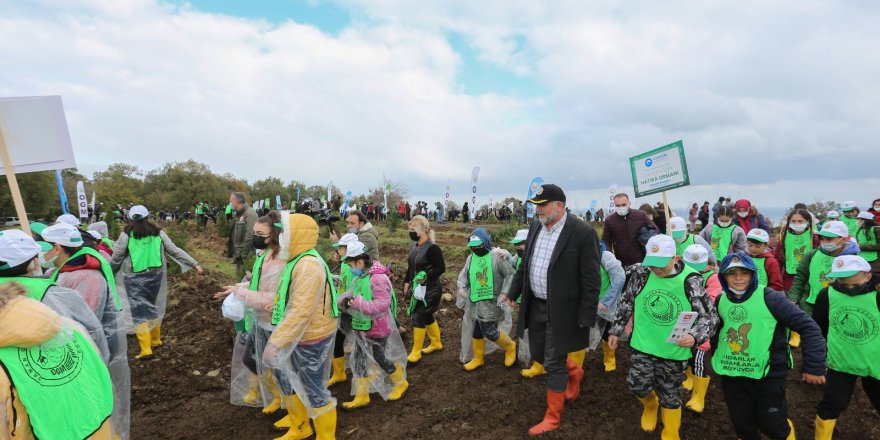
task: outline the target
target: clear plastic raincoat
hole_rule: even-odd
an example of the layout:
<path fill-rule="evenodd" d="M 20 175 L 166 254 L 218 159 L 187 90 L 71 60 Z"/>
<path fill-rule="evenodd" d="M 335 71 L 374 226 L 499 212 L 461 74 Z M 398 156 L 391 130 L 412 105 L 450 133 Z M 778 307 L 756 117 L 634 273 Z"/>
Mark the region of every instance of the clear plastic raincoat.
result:
<path fill-rule="evenodd" d="M 493 248 L 488 251 L 492 261 L 494 299 L 476 302 L 470 301 L 470 279 L 469 274 L 471 261 L 473 253 L 469 254 L 457 281 L 458 293 L 456 301 L 457 306 L 464 309 L 461 337 L 461 349 L 460 360 L 464 363 L 473 358 L 472 339 L 477 320 L 488 322 L 497 322 L 498 330 L 509 334 L 512 327 L 512 318 L 511 307 L 505 302 L 499 302 L 499 297 L 506 294 L 512 282 L 515 271 L 506 258 L 496 255 L 503 249 Z M 501 347 L 487 339 L 485 353 L 490 354 Z"/>

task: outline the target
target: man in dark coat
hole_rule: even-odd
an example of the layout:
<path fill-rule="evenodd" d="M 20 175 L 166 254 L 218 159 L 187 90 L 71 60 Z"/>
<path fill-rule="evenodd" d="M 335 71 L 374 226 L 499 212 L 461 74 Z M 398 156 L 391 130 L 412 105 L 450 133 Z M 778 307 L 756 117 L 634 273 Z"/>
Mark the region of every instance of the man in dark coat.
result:
<path fill-rule="evenodd" d="M 602 238 L 608 251 L 612 251 L 624 267 L 630 266 L 636 263 L 641 263 L 646 256 L 644 244 L 639 241 L 639 233 L 642 228 L 648 226 L 655 227 L 650 218 L 643 211 L 631 209 L 628 194 L 621 193 L 614 196 L 615 211 L 606 217 Z"/>
<path fill-rule="evenodd" d="M 589 329 L 595 324 L 600 284 L 600 248 L 598 236 L 594 229 L 573 215 L 566 213 L 564 192 L 556 185 L 546 184 L 541 186 L 531 202 L 535 205 L 539 222 L 535 222 L 530 229 L 526 243 L 526 251 L 506 298 L 511 305 L 521 296 L 522 300 L 517 332 L 521 338 L 525 329 L 529 329 L 529 342 L 532 359 L 542 363 L 547 371 L 547 410 L 543 421 L 529 430 L 529 435 L 536 435 L 557 429 L 565 400 L 575 400 L 579 393 L 583 369 L 567 359 L 567 353 L 585 349 L 588 345 Z"/>

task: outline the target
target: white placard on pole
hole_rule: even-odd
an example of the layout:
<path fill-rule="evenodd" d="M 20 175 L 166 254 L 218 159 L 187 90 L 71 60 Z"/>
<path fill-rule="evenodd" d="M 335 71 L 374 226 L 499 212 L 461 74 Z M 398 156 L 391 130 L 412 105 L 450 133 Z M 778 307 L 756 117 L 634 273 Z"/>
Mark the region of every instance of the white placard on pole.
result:
<path fill-rule="evenodd" d="M 0 98 L 0 127 L 16 173 L 44 171 L 72 168 L 76 168 L 71 141 L 60 95 L 39 97 Z M 4 175 L 6 170 L 0 170 Z"/>

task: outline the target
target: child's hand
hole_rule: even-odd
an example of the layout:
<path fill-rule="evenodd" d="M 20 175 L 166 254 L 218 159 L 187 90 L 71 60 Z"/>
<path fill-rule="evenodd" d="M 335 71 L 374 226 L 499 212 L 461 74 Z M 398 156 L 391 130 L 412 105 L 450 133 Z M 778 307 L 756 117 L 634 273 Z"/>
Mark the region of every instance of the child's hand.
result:
<path fill-rule="evenodd" d="M 682 347 L 693 347 L 695 344 L 695 338 L 690 334 L 686 334 L 680 338 L 677 343 L 677 346 Z"/>
<path fill-rule="evenodd" d="M 618 340 L 619 340 L 618 336 L 610 335 L 609 335 L 608 339 L 608 343 L 609 347 L 613 350 L 616 350 L 618 345 Z"/>

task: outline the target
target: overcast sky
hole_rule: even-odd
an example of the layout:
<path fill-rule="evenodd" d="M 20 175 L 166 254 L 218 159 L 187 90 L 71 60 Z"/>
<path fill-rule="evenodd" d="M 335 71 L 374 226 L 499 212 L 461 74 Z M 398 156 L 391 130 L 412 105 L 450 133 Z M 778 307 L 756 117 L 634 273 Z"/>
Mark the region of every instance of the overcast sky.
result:
<path fill-rule="evenodd" d="M 197 160 L 252 181 L 269 175 L 319 184 L 333 183 L 358 194 L 381 184 L 382 174 L 408 185 L 411 196 L 440 201 L 447 179 L 453 179 L 453 200 L 467 200 L 471 167 L 479 165 L 481 202 L 506 195 L 524 196 L 531 178 L 538 175 L 565 188 L 572 203 L 584 208 L 592 198 L 604 201 L 612 182 L 624 190 L 631 184 L 628 157 L 681 139 L 684 143 L 693 186 L 669 192 L 673 207 L 726 195 L 751 198 L 758 206 L 779 207 L 816 199 L 855 200 L 864 208 L 880 195 L 877 142 L 880 137 L 880 1 L 623 1 L 443 0 L 235 1 L 69 0 L 0 1 L 0 96 L 62 95 L 80 170 L 88 175 L 116 161 L 151 169 L 169 161 Z"/>

